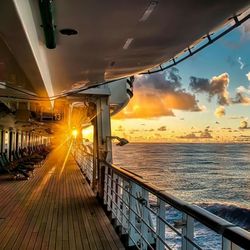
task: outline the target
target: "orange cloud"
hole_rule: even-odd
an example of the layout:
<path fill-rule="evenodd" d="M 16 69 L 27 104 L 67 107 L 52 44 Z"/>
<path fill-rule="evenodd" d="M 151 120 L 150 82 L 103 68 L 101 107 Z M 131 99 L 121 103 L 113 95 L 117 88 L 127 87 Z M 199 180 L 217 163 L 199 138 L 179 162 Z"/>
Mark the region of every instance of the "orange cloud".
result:
<path fill-rule="evenodd" d="M 213 138 L 213 137 L 210 132 L 211 132 L 207 127 L 204 131 L 201 131 L 197 132 L 201 134 L 200 135 L 196 135 L 195 132 L 190 133 L 190 134 L 185 135 L 178 137 L 181 139 L 209 139 Z"/>
<path fill-rule="evenodd" d="M 198 93 L 208 93 L 210 101 L 212 97 L 217 96 L 217 100 L 220 105 L 229 105 L 230 101 L 228 89 L 229 81 L 229 77 L 228 73 L 224 73 L 222 74 L 217 76 L 211 77 L 213 78 L 209 81 L 208 79 L 193 77 L 195 76 L 190 77 L 190 89 Z"/>
<path fill-rule="evenodd" d="M 226 112 L 225 111 L 225 107 L 224 106 L 220 106 L 218 107 L 217 107 L 214 113 L 216 117 L 220 118 L 224 116 L 225 116 Z"/>
<path fill-rule="evenodd" d="M 117 119 L 140 118 L 154 118 L 164 116 L 174 116 L 173 109 L 187 111 L 202 111 L 202 108 L 198 104 L 196 99 L 194 95 L 188 92 L 182 88 L 181 79 L 176 68 L 173 68 L 165 74 L 161 74 L 146 76 L 141 76 L 135 79 L 134 86 L 134 96 L 126 108 L 112 118 Z"/>
<path fill-rule="evenodd" d="M 156 95 L 143 92 L 137 92 L 132 99 L 128 105 L 128 106 L 123 109 L 123 110 L 113 117 L 113 119 L 121 119 L 140 118 L 153 118 L 163 116 L 174 116 L 173 112 L 169 108 L 164 99 L 160 94 Z"/>

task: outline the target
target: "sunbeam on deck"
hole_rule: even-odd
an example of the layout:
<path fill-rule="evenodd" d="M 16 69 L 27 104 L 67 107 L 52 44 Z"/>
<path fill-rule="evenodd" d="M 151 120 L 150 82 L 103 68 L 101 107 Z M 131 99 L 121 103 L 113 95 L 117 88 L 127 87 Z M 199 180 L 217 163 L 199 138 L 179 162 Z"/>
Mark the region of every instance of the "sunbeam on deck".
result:
<path fill-rule="evenodd" d="M 65 146 L 51 152 L 43 166 L 36 169 L 34 177 L 27 181 L 16 181 L 7 176 L 2 176 L 0 180 L 0 249 L 105 249 L 124 249 L 119 239 L 104 212 L 96 200 L 92 191 L 82 175 L 71 154 L 67 154 L 69 147 Z"/>

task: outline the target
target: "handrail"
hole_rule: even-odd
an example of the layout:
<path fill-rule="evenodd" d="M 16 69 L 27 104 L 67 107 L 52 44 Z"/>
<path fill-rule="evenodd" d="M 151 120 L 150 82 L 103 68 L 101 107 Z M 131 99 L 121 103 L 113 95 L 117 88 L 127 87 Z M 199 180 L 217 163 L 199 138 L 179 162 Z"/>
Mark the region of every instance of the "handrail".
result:
<path fill-rule="evenodd" d="M 201 51 L 229 33 L 233 30 L 238 27 L 245 22 L 250 18 L 250 13 L 240 20 L 239 20 L 237 16 L 234 16 L 228 20 L 234 19 L 234 24 L 219 34 L 212 38 L 210 34 L 208 34 L 202 38 L 204 39 L 207 38 L 207 42 L 199 47 L 195 49 L 191 48 L 198 45 L 202 42 L 199 42 L 188 47 L 178 54 L 181 55 L 185 55 L 181 59 L 180 56 L 176 56 L 168 60 L 167 63 L 172 62 L 165 66 L 164 67 L 162 63 L 158 66 L 160 69 L 153 69 L 143 72 L 139 74 L 144 75 L 152 74 L 167 70 L 168 69 L 179 64 L 180 63 L 184 61 L 190 57 Z M 188 54 L 186 55 L 184 54 L 187 52 Z"/>
<path fill-rule="evenodd" d="M 82 147 L 76 147 L 75 149 L 74 147 L 73 153 L 74 157 L 82 172 L 85 176 L 88 182 L 91 183 L 92 183 L 93 179 L 93 164 L 94 156 L 90 153 L 83 149 L 85 148 Z"/>
<path fill-rule="evenodd" d="M 247 231 L 223 219 L 196 205 L 191 205 L 186 202 L 179 199 L 171 195 L 165 191 L 161 189 L 147 181 L 146 181 L 131 173 L 112 164 L 102 161 L 106 165 L 112 169 L 112 170 L 126 179 L 131 180 L 138 185 L 142 187 L 154 195 L 161 199 L 175 208 L 183 212 L 192 217 L 217 233 L 221 235 L 230 240 L 239 246 L 246 249 L 250 247 L 250 233 Z"/>

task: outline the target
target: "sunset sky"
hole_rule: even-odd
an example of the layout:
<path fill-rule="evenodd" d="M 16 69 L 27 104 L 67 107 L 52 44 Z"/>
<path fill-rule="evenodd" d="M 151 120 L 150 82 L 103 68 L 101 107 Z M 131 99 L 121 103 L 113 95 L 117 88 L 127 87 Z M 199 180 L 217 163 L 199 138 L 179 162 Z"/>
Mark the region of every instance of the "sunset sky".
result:
<path fill-rule="evenodd" d="M 134 83 L 134 96 L 127 107 L 112 119 L 112 134 L 126 138 L 132 142 L 140 141 L 147 142 L 250 142 L 250 30 L 250 19 L 245 24 L 240 27 L 201 52 L 183 62 L 167 71 L 147 76 L 137 76 Z"/>

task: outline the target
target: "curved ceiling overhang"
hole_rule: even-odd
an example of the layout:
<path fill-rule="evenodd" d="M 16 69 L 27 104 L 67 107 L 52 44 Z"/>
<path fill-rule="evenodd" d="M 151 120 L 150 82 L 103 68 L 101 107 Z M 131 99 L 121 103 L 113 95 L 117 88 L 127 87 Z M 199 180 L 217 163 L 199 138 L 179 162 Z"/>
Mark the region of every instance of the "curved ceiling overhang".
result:
<path fill-rule="evenodd" d="M 26 88 L 40 96 L 54 96 L 81 87 L 88 87 L 111 80 L 133 75 L 152 68 L 174 57 L 190 45 L 213 30 L 228 22 L 229 18 L 245 11 L 249 6 L 249 1 L 245 0 L 231 1 L 226 0 L 208 1 L 191 0 L 187 1 L 178 0 L 172 1 L 148 1 L 144 0 L 132 1 L 122 1 L 112 0 L 106 1 L 88 0 L 84 1 L 80 0 L 69 1 L 57 0 L 53 1 L 55 9 L 53 16 L 55 39 L 55 49 L 47 49 L 44 34 L 44 29 L 39 6 L 39 0 L 13 0 L 0 3 L 1 10 L 5 10 L 0 17 L 0 28 L 1 36 L 30 83 Z"/>

